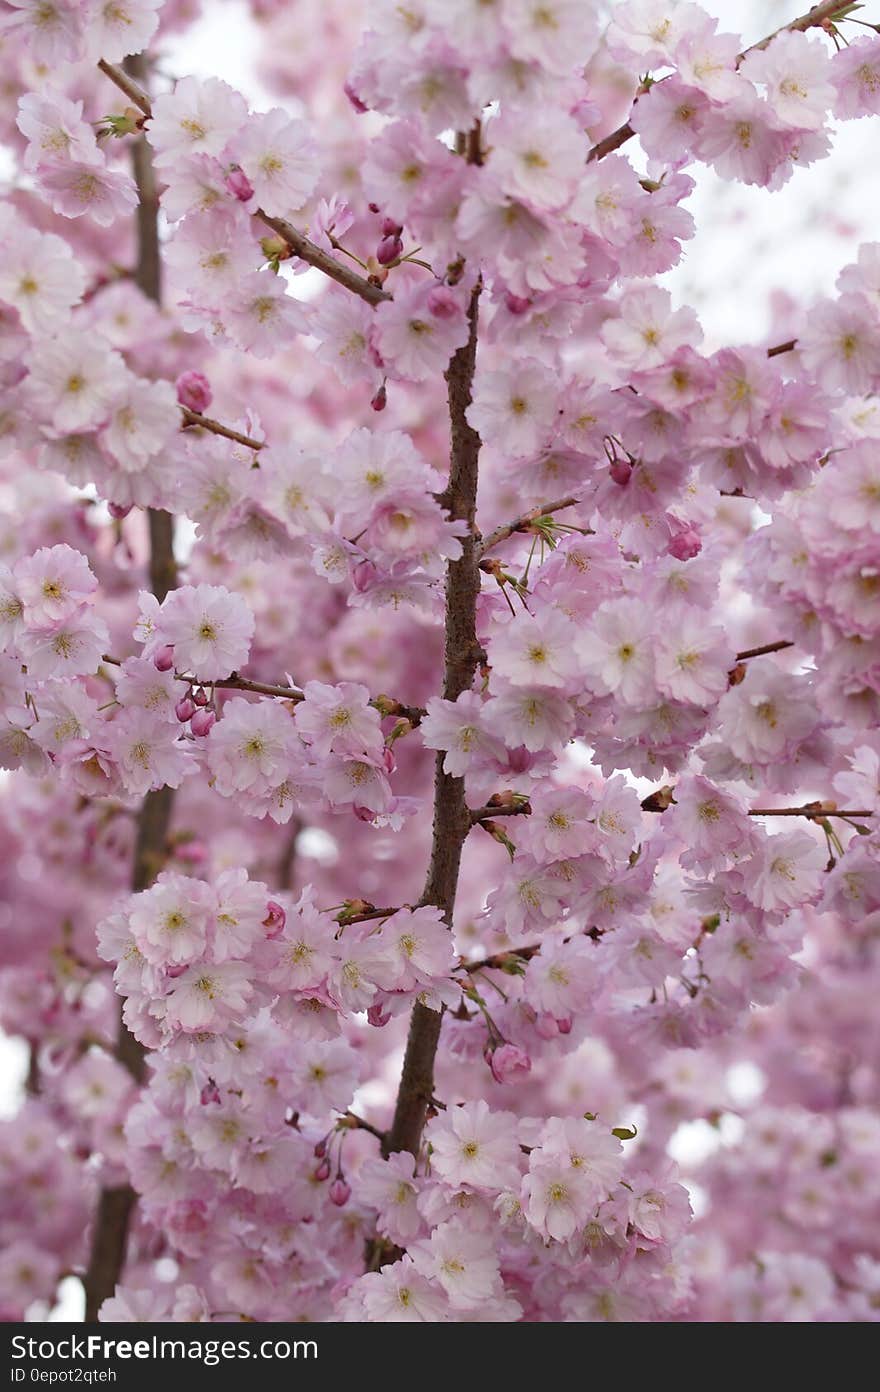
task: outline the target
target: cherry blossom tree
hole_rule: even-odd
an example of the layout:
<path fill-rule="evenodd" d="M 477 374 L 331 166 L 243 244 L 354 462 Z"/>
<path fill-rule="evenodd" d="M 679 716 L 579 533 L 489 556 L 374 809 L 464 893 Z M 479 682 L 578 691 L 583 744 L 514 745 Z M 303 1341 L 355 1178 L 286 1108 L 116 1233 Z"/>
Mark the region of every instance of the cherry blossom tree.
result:
<path fill-rule="evenodd" d="M 854 245 L 832 295 L 799 309 L 787 336 L 706 349 L 699 317 L 663 280 L 688 249 L 696 168 L 770 191 L 832 154 L 839 123 L 880 115 L 880 13 L 827 0 L 750 45 L 689 0 L 414 0 L 255 2 L 265 80 L 280 104 L 259 111 L 222 79 L 191 76 L 166 54 L 195 18 L 185 0 L 4 0 L 2 134 L 16 165 L 0 209 L 0 542 L 0 814 L 4 834 L 0 1024 L 30 1049 L 26 1097 L 0 1129 L 0 1310 L 11 1321 L 50 1310 L 62 1277 L 82 1278 L 89 1321 L 870 1321 L 880 1319 L 880 1024 L 880 244 Z M 676 1165 L 682 1127 L 710 1134 L 704 1161 Z"/>

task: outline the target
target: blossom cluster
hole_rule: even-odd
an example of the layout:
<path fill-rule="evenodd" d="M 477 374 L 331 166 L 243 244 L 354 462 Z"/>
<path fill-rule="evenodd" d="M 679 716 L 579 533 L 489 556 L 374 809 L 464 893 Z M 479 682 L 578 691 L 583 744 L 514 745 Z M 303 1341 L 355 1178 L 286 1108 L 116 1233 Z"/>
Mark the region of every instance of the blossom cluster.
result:
<path fill-rule="evenodd" d="M 0 1023 L 31 1051 L 27 1101 L 0 1129 L 0 1317 L 48 1312 L 62 1273 L 87 1271 L 102 1188 L 133 1188 L 137 1217 L 106 1319 L 432 1321 L 878 1320 L 878 1196 L 880 817 L 880 243 L 864 244 L 824 299 L 788 309 L 784 334 L 717 347 L 661 278 L 683 260 L 698 166 L 770 193 L 831 152 L 836 122 L 880 114 L 880 39 L 838 10 L 749 46 L 691 1 L 374 0 L 358 43 L 347 0 L 258 5 L 266 82 L 281 103 L 263 111 L 223 80 L 186 75 L 175 62 L 117 64 L 192 20 L 180 0 L 11 0 L 0 20 L 9 72 L 0 115 L 21 176 L 0 211 L 0 611 L 0 821 Z M 398 1145 L 394 1103 L 409 1020 L 440 1035 L 436 1062 L 401 1101 L 427 1114 L 423 1131 Z M 136 204 L 162 262 L 161 288 L 131 230 Z M 708 1140 L 702 1164 L 684 1154 L 689 1127 Z"/>

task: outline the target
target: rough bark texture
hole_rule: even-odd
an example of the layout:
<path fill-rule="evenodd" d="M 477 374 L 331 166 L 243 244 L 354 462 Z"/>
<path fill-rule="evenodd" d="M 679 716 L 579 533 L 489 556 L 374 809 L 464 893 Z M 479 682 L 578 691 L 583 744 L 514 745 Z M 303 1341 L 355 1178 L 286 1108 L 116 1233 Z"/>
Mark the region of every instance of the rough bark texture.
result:
<path fill-rule="evenodd" d="M 84 1282 L 86 1293 L 86 1322 L 95 1322 L 102 1301 L 112 1295 L 124 1267 L 129 1227 L 136 1196 L 130 1185 L 102 1189 L 95 1216 L 89 1265 Z M 159 303 L 161 295 L 161 258 L 157 224 L 158 198 L 150 148 L 143 136 L 135 142 L 132 152 L 133 173 L 140 193 L 137 214 L 138 253 L 134 279 L 146 296 Z M 175 792 L 166 787 L 146 794 L 138 818 L 131 884 L 134 892 L 150 887 L 163 866 Z M 177 572 L 173 546 L 173 518 L 165 511 L 150 509 L 148 513 L 149 535 L 149 575 L 151 588 L 160 603 L 177 583 Z M 144 1050 L 120 1019 L 116 1055 L 138 1083 L 143 1081 L 145 1071 Z M 142 85 L 147 72 L 143 55 L 127 59 L 125 67 L 131 78 Z"/>
<path fill-rule="evenodd" d="M 463 555 L 447 567 L 445 617 L 445 654 L 444 699 L 453 700 L 470 688 L 481 654 L 476 634 L 476 608 L 480 579 L 474 525 L 478 476 L 479 435 L 467 424 L 465 413 L 470 404 L 476 353 L 479 285 L 472 294 L 469 312 L 470 332 L 468 341 L 454 356 L 446 373 L 451 429 L 450 477 L 442 500 L 453 518 L 466 520 L 470 533 L 462 539 Z M 385 1154 L 406 1150 L 417 1155 L 428 1106 L 434 1090 L 434 1063 L 441 1027 L 441 1014 L 417 1004 L 413 1010 L 393 1123 L 385 1142 Z M 421 904 L 439 907 L 451 928 L 463 844 L 471 827 L 463 780 L 443 773 L 443 752 L 436 759 L 433 829 L 431 859 Z"/>

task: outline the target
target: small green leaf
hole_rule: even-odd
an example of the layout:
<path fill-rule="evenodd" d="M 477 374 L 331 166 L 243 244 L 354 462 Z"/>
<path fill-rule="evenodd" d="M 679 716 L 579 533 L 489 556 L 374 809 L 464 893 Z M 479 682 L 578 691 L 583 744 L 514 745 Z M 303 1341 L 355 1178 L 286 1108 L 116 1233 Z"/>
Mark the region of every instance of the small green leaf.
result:
<path fill-rule="evenodd" d="M 624 1127 L 613 1128 L 612 1134 L 622 1141 L 626 1141 L 634 1139 L 638 1133 L 636 1126 Z"/>

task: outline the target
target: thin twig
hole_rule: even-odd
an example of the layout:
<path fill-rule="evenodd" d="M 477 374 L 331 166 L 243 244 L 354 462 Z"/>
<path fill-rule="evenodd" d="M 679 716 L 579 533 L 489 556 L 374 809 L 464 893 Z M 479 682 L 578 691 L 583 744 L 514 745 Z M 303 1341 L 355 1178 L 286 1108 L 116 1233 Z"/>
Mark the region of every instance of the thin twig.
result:
<path fill-rule="evenodd" d="M 478 559 L 482 557 L 491 549 L 516 533 L 531 531 L 534 523 L 557 512 L 576 505 L 582 501 L 578 496 L 570 495 L 534 508 L 509 522 L 498 526 L 482 540 L 477 549 Z"/>
<path fill-rule="evenodd" d="M 753 816 L 784 817 L 805 817 L 811 820 L 822 820 L 828 818 L 869 818 L 875 815 L 873 811 L 861 809 L 857 810 L 832 810 L 822 807 L 812 807 L 808 805 L 803 807 L 793 808 L 761 808 L 749 809 L 748 815 Z"/>
<path fill-rule="evenodd" d="M 531 815 L 532 809 L 529 801 L 523 801 L 518 804 L 506 805 L 494 805 L 490 804 L 471 810 L 470 815 L 472 825 L 481 824 L 499 817 L 526 816 Z"/>
<path fill-rule="evenodd" d="M 255 451 L 265 448 L 266 442 L 255 440 L 223 424 L 185 406 L 180 407 L 184 423 L 184 428 L 198 427 L 238 443 Z"/>
<path fill-rule="evenodd" d="M 268 215 L 264 210 L 258 208 L 255 215 L 282 238 L 294 254 L 373 306 L 393 297 L 378 284 L 357 274 L 313 242 L 285 219 Z M 122 68 L 103 59 L 97 64 L 100 69 L 140 110 L 148 120 L 152 119 L 152 108 L 149 96 Z"/>
<path fill-rule="evenodd" d="M 250 692 L 298 703 L 307 699 L 303 690 L 292 686 L 265 682 L 247 678 L 235 673 L 222 680 L 202 681 L 196 676 L 174 670 L 174 679 L 192 686 L 210 687 L 220 689 Z M 406 705 L 390 697 L 378 696 L 368 703 L 382 715 L 405 719 L 414 727 L 418 726 L 426 713 L 425 708 Z M 112 666 L 122 666 L 122 660 L 112 654 L 103 654 L 101 661 Z"/>
<path fill-rule="evenodd" d="M 770 654 L 790 648 L 796 645 L 792 641 L 788 640 L 780 640 L 742 651 L 736 654 L 736 661 L 739 662 L 745 661 L 755 657 Z"/>
<path fill-rule="evenodd" d="M 386 1133 L 363 1118 L 349 1110 L 345 1112 L 344 1116 L 346 1120 L 352 1128 L 364 1130 L 376 1137 L 380 1142 L 384 1142 Z"/>
<path fill-rule="evenodd" d="M 256 216 L 267 226 L 276 232 L 288 245 L 294 254 L 373 306 L 393 298 L 391 294 L 369 279 L 363 277 L 317 245 L 286 220 L 266 214 L 262 209 L 256 209 Z"/>

